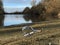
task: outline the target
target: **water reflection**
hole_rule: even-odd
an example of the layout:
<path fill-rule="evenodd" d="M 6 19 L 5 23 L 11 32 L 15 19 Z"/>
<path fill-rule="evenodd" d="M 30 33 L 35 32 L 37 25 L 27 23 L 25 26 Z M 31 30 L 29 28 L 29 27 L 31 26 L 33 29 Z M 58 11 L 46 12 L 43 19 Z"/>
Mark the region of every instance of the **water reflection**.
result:
<path fill-rule="evenodd" d="M 31 23 L 32 21 L 31 20 L 27 21 L 24 19 L 24 15 L 20 14 L 11 14 L 13 15 L 7 14 L 9 15 L 5 15 L 4 24 L 4 26 L 14 25 L 18 24 L 27 23 Z"/>
<path fill-rule="evenodd" d="M 26 21 L 32 20 L 30 21 L 34 22 L 40 22 L 42 20 L 39 18 L 42 18 L 38 15 L 25 15 L 24 18 Z"/>
<path fill-rule="evenodd" d="M 6 14 L 4 20 L 4 26 L 7 26 L 19 24 L 26 23 L 39 22 L 41 21 L 41 16 L 37 15 L 29 15 L 17 14 L 11 14 L 13 15 L 9 14 Z"/>

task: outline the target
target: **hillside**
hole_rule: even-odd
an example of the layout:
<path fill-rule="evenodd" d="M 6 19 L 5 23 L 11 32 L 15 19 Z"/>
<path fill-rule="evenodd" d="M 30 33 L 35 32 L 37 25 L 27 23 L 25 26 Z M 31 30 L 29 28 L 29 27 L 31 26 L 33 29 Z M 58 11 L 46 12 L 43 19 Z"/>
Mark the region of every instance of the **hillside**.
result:
<path fill-rule="evenodd" d="M 57 11 L 60 12 L 60 0 L 44 0 L 42 3 L 45 5 L 48 12 L 54 10 L 56 10 L 57 13 Z"/>
<path fill-rule="evenodd" d="M 37 22 L 49 20 L 53 20 L 59 18 L 58 15 L 60 12 L 60 0 L 43 0 L 43 1 L 36 5 L 31 7 L 32 8 L 26 7 L 25 10 L 23 12 L 25 15 L 26 13 L 25 20 L 30 21 L 28 20 L 32 20 L 32 22 Z M 37 16 L 37 20 L 36 18 Z"/>

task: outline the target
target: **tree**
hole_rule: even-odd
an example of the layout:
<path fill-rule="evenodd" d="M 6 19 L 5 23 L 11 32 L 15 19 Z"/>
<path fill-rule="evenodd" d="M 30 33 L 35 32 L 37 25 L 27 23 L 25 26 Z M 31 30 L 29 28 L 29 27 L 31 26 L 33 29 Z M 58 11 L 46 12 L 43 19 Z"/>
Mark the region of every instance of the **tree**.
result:
<path fill-rule="evenodd" d="M 23 12 L 25 14 L 29 14 L 30 12 L 30 8 L 28 7 L 26 7 Z"/>
<path fill-rule="evenodd" d="M 3 0 L 0 0 L 0 26 L 3 26 L 4 24 L 4 13 L 3 15 L 4 11 L 2 1 Z"/>
<path fill-rule="evenodd" d="M 45 1 L 41 3 L 44 4 L 47 10 L 50 10 L 48 9 L 53 10 L 51 9 L 55 10 L 53 9 L 60 11 L 60 0 L 43 0 Z"/>
<path fill-rule="evenodd" d="M 58 13 L 59 11 L 60 13 L 60 0 L 45 0 L 41 3 L 45 5 L 46 11 L 46 18 L 51 18 L 49 19 L 55 18 L 59 18 L 57 17 Z"/>
<path fill-rule="evenodd" d="M 31 7 L 30 11 L 26 11 L 31 13 L 29 13 L 30 14 L 25 16 L 25 20 L 29 21 L 28 20 L 31 20 L 32 22 L 40 22 L 40 21 L 44 21 L 45 20 L 45 15 L 44 12 L 45 12 L 45 8 L 44 5 L 42 5 L 41 3 L 36 6 Z M 26 9 L 26 8 L 25 8 Z M 27 14 L 28 14 L 28 13 Z"/>

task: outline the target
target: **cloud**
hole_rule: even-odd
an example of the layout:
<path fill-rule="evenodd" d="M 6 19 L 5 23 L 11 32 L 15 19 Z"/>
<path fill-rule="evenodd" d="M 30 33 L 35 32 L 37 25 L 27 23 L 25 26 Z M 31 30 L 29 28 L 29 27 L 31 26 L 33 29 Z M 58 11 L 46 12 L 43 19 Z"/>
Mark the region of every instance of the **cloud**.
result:
<path fill-rule="evenodd" d="M 15 6 L 13 7 L 18 6 L 20 7 L 21 6 L 29 6 L 27 5 L 31 6 L 31 0 L 2 0 L 5 7 L 6 6 Z M 36 0 L 37 2 L 37 3 L 41 0 Z"/>
<path fill-rule="evenodd" d="M 31 6 L 30 2 L 31 4 L 31 0 L 3 0 L 4 7 L 8 7 L 7 6 L 11 7 L 15 7 L 19 6 L 19 7 L 23 6 L 27 7 L 25 6 Z"/>
<path fill-rule="evenodd" d="M 7 9 L 11 8 L 13 8 L 11 9 L 16 8 L 20 8 L 20 10 L 25 8 L 26 7 L 31 7 L 31 0 L 2 0 L 3 2 L 4 7 L 5 11 L 7 10 L 8 12 L 9 10 L 6 9 L 9 8 Z M 36 0 L 38 4 L 38 2 L 41 0 Z"/>

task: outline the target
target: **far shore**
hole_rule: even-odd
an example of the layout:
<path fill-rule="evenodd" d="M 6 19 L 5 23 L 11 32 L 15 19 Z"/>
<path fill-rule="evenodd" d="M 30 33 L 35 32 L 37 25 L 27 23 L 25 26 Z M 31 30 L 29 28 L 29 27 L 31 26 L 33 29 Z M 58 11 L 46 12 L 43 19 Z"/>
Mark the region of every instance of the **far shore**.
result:
<path fill-rule="evenodd" d="M 16 13 L 3 13 L 6 14 L 24 14 L 22 12 L 18 12 Z"/>

